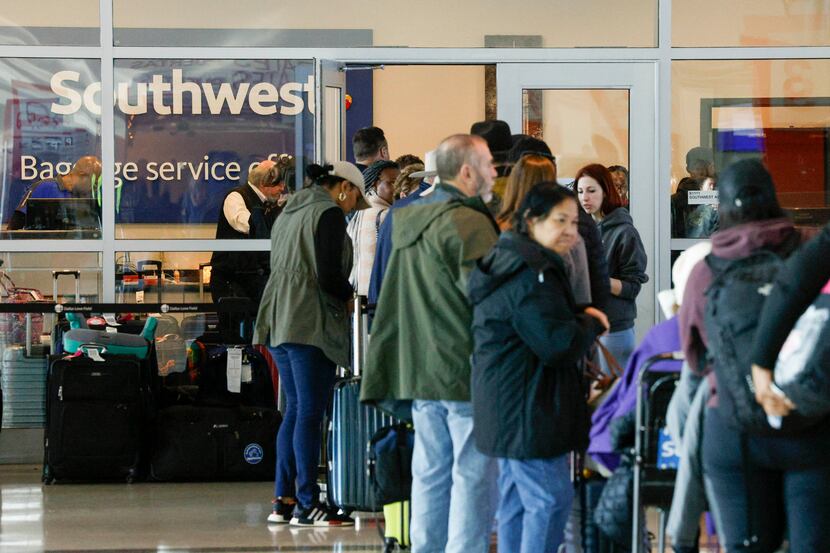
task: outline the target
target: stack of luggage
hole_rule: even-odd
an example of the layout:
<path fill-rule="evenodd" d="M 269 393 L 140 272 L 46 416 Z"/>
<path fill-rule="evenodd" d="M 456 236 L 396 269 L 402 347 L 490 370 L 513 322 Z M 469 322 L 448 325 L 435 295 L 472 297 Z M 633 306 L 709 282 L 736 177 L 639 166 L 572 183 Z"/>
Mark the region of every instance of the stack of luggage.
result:
<path fill-rule="evenodd" d="M 155 314 L 143 321 L 89 319 L 70 313 L 57 326 L 53 336 L 56 354 L 49 358 L 44 474 L 44 482 L 154 479 L 159 481 L 210 480 L 270 480 L 274 478 L 276 434 L 282 417 L 277 411 L 271 366 L 262 353 L 238 336 L 225 333 L 201 334 L 187 347 L 175 317 Z"/>

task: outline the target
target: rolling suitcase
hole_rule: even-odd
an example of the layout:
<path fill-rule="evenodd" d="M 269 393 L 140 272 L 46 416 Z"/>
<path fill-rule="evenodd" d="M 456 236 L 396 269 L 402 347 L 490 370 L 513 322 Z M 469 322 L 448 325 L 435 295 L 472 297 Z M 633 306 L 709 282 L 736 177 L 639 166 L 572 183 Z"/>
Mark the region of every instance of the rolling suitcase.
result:
<path fill-rule="evenodd" d="M 384 551 L 393 551 L 408 548 L 410 544 L 409 532 L 411 487 L 412 483 L 411 468 L 414 445 L 414 431 L 411 425 L 403 423 L 382 428 L 371 439 L 368 450 L 368 472 L 371 483 L 374 505 L 383 505 L 383 509 L 385 524 L 378 525 L 384 544 Z"/>
<path fill-rule="evenodd" d="M 82 348 L 80 355 L 51 357 L 47 385 L 47 417 L 43 479 L 46 484 L 62 480 L 81 480 L 92 481 L 121 479 L 132 482 L 139 476 L 147 414 L 150 397 L 146 364 L 132 356 L 101 354 L 101 348 L 89 347 Z"/>
<path fill-rule="evenodd" d="M 276 436 L 281 420 L 280 413 L 273 408 L 241 407 L 219 407 L 194 404 L 168 407 L 158 412 L 155 444 L 150 465 L 150 474 L 153 479 L 161 481 L 201 481 L 232 480 L 271 481 L 275 478 Z"/>
<path fill-rule="evenodd" d="M 409 529 L 411 516 L 411 502 L 408 500 L 388 504 L 383 506 L 384 520 L 383 534 L 384 542 L 384 553 L 390 553 L 399 549 L 408 549 L 411 545 Z"/>
<path fill-rule="evenodd" d="M 360 370 L 367 340 L 367 317 L 364 311 L 365 298 L 358 297 L 355 302 L 353 340 L 353 378 L 341 380 L 335 384 L 327 441 L 328 466 L 327 487 L 329 501 L 346 512 L 357 511 L 375 511 L 381 506 L 375 506 L 367 473 L 368 445 L 374 434 L 383 427 L 395 424 L 396 420 L 373 407 L 360 403 Z"/>
<path fill-rule="evenodd" d="M 41 428 L 45 425 L 46 415 L 46 390 L 47 352 L 42 345 L 30 346 L 28 353 L 25 345 L 3 347 L 0 365 L 0 385 L 4 409 L 2 413 L 2 426 L 9 428 Z"/>

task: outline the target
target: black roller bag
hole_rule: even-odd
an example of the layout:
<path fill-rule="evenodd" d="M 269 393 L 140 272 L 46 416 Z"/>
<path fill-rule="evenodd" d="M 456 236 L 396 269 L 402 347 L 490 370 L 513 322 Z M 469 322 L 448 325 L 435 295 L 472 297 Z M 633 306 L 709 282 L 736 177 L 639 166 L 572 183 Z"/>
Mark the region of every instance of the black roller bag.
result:
<path fill-rule="evenodd" d="M 140 476 L 150 395 L 147 365 L 133 356 L 100 354 L 91 356 L 84 354 L 67 356 L 61 355 L 51 357 L 47 383 L 47 414 L 43 479 L 45 483 L 66 480 L 94 481 L 119 480 L 133 481 Z"/>
<path fill-rule="evenodd" d="M 151 478 L 161 481 L 200 481 L 273 480 L 275 476 L 276 438 L 282 418 L 276 406 L 273 386 L 266 360 L 252 346 L 241 344 L 242 338 L 217 335 L 200 336 L 191 347 L 188 372 L 193 378 L 194 385 L 175 387 L 160 387 L 160 401 L 164 407 L 157 412 L 153 453 L 150 465 Z M 229 392 L 227 388 L 227 366 L 228 348 L 242 347 L 242 365 L 250 365 L 251 381 L 242 383 L 240 393 Z"/>
<path fill-rule="evenodd" d="M 276 436 L 281 420 L 280 413 L 274 408 L 236 406 L 236 407 L 192 405 L 176 405 L 160 410 L 157 415 L 156 444 L 151 462 L 151 478 L 161 481 L 265 480 L 273 480 L 275 476 Z"/>

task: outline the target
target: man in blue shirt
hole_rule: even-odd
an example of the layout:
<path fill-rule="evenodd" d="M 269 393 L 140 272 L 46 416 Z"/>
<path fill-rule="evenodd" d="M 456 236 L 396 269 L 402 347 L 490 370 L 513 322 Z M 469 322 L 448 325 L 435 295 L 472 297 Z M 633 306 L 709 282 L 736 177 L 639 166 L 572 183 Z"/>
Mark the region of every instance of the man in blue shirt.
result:
<path fill-rule="evenodd" d="M 101 174 L 101 162 L 96 156 L 84 156 L 75 163 L 69 173 L 50 179 L 45 179 L 32 184 L 27 190 L 14 212 L 9 222 L 7 230 L 17 230 L 25 228 L 27 204 L 30 198 L 80 198 L 92 197 L 92 182 L 93 178 L 97 179 Z"/>

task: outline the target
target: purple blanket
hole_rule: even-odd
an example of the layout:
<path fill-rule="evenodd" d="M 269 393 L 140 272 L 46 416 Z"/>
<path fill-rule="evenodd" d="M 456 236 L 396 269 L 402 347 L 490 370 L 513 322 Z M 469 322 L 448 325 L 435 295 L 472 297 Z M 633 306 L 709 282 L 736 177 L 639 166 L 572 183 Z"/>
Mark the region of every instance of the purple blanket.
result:
<path fill-rule="evenodd" d="M 613 471 L 619 464 L 620 456 L 612 450 L 611 444 L 610 425 L 613 420 L 634 410 L 636 405 L 636 388 L 637 374 L 643 363 L 651 357 L 658 354 L 677 351 L 681 348 L 677 318 L 675 317 L 652 328 L 632 355 L 625 369 L 622 379 L 592 416 L 592 423 L 588 453 L 598 462 Z M 656 364 L 652 370 L 666 372 L 679 372 L 683 363 L 679 361 L 667 361 Z"/>

